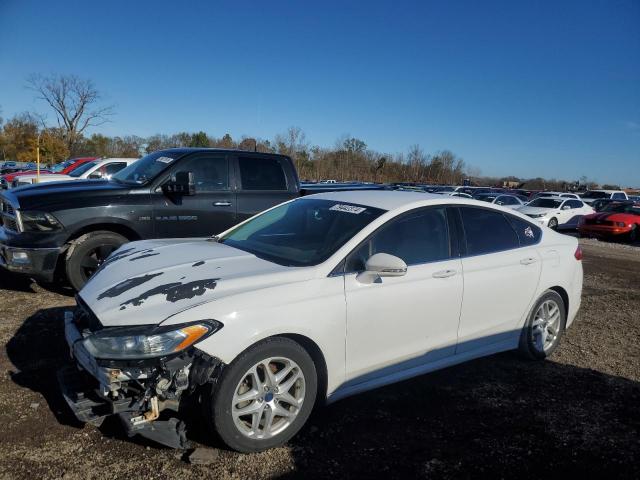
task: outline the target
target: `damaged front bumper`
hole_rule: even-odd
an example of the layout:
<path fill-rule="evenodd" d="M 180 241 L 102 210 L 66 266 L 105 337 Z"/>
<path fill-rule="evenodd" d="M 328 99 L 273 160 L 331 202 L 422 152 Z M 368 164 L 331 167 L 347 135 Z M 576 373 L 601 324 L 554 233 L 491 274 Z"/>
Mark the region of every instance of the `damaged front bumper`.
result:
<path fill-rule="evenodd" d="M 63 396 L 78 420 L 99 426 L 106 417 L 114 415 L 119 417 L 126 433 L 130 437 L 137 434 L 172 448 L 188 448 L 185 423 L 178 415 L 187 397 L 197 388 L 215 379 L 223 366 L 221 361 L 193 348 L 176 356 L 137 362 L 110 362 L 106 365 L 87 351 L 82 340 L 87 333 L 78 328 L 77 314 L 65 312 L 65 335 L 74 364 L 68 365 L 58 371 L 58 380 Z"/>

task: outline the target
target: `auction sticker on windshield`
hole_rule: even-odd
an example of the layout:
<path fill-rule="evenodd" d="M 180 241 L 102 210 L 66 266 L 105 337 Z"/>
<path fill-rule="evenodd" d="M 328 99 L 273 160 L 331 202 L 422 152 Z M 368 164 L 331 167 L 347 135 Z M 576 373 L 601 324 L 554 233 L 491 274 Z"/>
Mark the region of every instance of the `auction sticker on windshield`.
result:
<path fill-rule="evenodd" d="M 347 212 L 345 213 L 359 214 L 365 211 L 366 209 L 365 207 L 361 207 L 350 205 L 341 204 L 337 204 L 332 206 L 329 210 L 336 211 Z"/>
<path fill-rule="evenodd" d="M 156 158 L 157 163 L 158 162 L 160 162 L 168 164 L 174 161 L 174 159 L 169 157 L 163 156 Z"/>

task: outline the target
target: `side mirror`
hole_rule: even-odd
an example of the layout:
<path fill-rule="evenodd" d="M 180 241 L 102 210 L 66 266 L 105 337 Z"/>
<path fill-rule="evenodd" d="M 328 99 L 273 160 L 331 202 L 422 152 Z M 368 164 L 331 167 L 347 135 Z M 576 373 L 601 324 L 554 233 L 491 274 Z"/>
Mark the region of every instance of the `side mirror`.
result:
<path fill-rule="evenodd" d="M 100 170 L 96 170 L 87 177 L 90 179 L 101 179 L 103 176 L 101 171 Z"/>
<path fill-rule="evenodd" d="M 196 190 L 193 172 L 187 171 L 181 171 L 175 173 L 174 177 L 162 185 L 162 190 L 164 194 L 192 195 L 196 194 Z"/>
<path fill-rule="evenodd" d="M 356 279 L 362 283 L 376 283 L 380 281 L 381 277 L 397 277 L 404 276 L 407 271 L 407 265 L 402 259 L 392 255 L 384 253 L 377 253 L 370 257 L 366 262 L 365 267 L 365 271 L 358 274 Z"/>

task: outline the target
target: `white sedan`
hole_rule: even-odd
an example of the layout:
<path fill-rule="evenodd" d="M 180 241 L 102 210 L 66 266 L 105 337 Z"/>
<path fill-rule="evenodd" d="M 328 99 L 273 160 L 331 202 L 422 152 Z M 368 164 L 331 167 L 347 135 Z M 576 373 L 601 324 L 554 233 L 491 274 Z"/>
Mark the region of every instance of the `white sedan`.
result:
<path fill-rule="evenodd" d="M 137 160 L 137 158 L 103 158 L 84 163 L 79 167 L 75 169 L 67 175 L 59 174 L 41 174 L 39 178 L 34 174 L 31 175 L 17 176 L 12 184 L 12 188 L 41 183 L 78 180 L 87 179 L 109 179 L 111 176 Z"/>
<path fill-rule="evenodd" d="M 272 208 L 219 235 L 210 239 L 154 240 L 129 243 L 113 253 L 79 293 L 77 310 L 66 314 L 65 333 L 77 366 L 58 373 L 65 398 L 80 420 L 97 424 L 115 411 L 130 435 L 138 434 L 170 446 L 186 447 L 185 425 L 178 414 L 189 405 L 203 407 L 201 417 L 213 439 L 214 431 L 233 449 L 249 453 L 277 446 L 291 438 L 304 424 L 317 400 L 330 402 L 371 389 L 497 352 L 517 350 L 527 359 L 544 359 L 553 353 L 580 306 L 582 285 L 582 254 L 576 239 L 540 226 L 519 213 L 487 203 L 453 197 L 392 191 L 349 191 L 309 195 Z"/>
<path fill-rule="evenodd" d="M 534 219 L 541 224 L 555 230 L 560 229 L 576 228 L 583 216 L 596 212 L 593 208 L 580 200 L 562 197 L 541 197 L 535 199 L 517 210 L 520 212 Z"/>

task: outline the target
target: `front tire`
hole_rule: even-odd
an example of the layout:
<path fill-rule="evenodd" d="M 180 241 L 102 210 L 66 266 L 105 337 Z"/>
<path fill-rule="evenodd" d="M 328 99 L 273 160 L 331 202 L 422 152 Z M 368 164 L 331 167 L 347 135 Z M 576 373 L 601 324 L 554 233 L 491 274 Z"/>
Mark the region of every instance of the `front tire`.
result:
<path fill-rule="evenodd" d="M 566 306 L 561 296 L 553 290 L 547 290 L 534 305 L 524 326 L 521 335 L 518 352 L 524 357 L 533 360 L 542 360 L 550 356 L 557 348 L 564 333 L 566 322 Z"/>
<path fill-rule="evenodd" d="M 67 252 L 65 269 L 67 278 L 72 287 L 77 291 L 81 290 L 84 285 L 111 253 L 128 241 L 128 239 L 121 235 L 114 232 L 106 231 L 98 231 L 86 234 L 75 240 Z"/>
<path fill-rule="evenodd" d="M 555 218 L 551 218 L 548 223 L 548 227 L 553 230 L 557 230 L 558 226 L 558 220 L 554 217 Z"/>
<path fill-rule="evenodd" d="M 229 447 L 243 453 L 257 452 L 284 444 L 300 430 L 310 415 L 316 398 L 317 388 L 317 373 L 313 360 L 302 346 L 290 339 L 281 337 L 273 337 L 256 344 L 244 352 L 224 369 L 222 376 L 211 394 L 207 396 L 205 403 L 205 415 L 211 428 L 215 430 L 223 442 Z"/>

